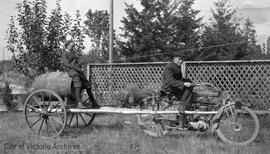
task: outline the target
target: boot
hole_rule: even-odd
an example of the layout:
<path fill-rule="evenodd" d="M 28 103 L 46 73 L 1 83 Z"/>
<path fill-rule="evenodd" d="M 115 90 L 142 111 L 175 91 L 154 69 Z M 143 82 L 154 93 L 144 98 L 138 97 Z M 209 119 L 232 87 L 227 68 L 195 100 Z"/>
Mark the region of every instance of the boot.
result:
<path fill-rule="evenodd" d="M 95 108 L 100 108 L 100 107 L 94 98 L 94 97 L 92 93 L 90 88 L 87 88 L 87 92 L 89 99 L 91 102 L 91 108 L 97 109 Z"/>
<path fill-rule="evenodd" d="M 182 126 L 183 128 L 187 128 L 188 126 L 187 116 L 186 115 L 182 115 Z"/>
<path fill-rule="evenodd" d="M 178 110 L 180 114 L 181 115 L 185 114 L 185 106 L 183 104 L 179 104 L 178 109 Z"/>
<path fill-rule="evenodd" d="M 75 93 L 76 91 L 75 95 L 76 93 L 77 108 L 81 109 L 86 108 L 88 108 L 82 104 L 81 99 L 81 88 L 77 87 L 79 88 L 75 88 Z"/>

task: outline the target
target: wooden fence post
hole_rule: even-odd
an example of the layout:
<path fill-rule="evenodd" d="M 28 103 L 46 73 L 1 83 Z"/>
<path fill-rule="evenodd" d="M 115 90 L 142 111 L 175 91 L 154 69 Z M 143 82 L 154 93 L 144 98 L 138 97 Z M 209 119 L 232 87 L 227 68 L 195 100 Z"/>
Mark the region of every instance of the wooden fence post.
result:
<path fill-rule="evenodd" d="M 181 66 L 182 75 L 185 79 L 187 75 L 186 74 L 186 62 L 183 62 L 181 65 Z"/>

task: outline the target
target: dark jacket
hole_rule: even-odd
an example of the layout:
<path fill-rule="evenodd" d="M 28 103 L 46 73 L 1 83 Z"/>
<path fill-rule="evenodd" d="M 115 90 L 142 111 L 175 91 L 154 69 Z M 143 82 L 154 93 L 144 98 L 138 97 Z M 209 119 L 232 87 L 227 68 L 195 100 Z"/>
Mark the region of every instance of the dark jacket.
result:
<path fill-rule="evenodd" d="M 83 75 L 83 73 L 80 69 L 79 65 L 78 58 L 74 53 L 70 52 L 64 52 L 61 57 L 61 62 L 65 69 L 66 70 L 68 71 L 69 75 L 69 76 L 73 77 L 77 75 L 79 76 Z"/>
<path fill-rule="evenodd" d="M 162 83 L 162 88 L 160 88 L 164 91 L 173 92 L 178 89 L 178 90 L 181 89 L 181 90 L 184 89 L 184 79 L 182 75 L 181 67 L 176 64 L 173 61 L 166 65 L 162 75 L 163 78 Z"/>

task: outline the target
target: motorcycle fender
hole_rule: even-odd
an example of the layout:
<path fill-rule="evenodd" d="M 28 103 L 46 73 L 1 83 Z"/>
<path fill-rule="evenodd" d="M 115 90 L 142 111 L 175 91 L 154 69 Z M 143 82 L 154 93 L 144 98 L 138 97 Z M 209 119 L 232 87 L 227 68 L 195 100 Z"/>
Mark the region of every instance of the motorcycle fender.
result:
<path fill-rule="evenodd" d="M 212 120 L 212 124 L 211 127 L 212 125 L 211 129 L 213 135 L 214 133 L 218 127 L 219 126 L 219 122 L 224 109 L 224 108 L 223 106 L 213 118 Z"/>

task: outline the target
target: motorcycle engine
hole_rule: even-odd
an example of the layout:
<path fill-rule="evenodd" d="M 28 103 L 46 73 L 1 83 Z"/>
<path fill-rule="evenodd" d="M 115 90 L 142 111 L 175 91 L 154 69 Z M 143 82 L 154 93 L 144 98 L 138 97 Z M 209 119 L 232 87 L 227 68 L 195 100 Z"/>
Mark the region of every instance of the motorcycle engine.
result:
<path fill-rule="evenodd" d="M 193 129 L 198 130 L 202 132 L 207 130 L 209 128 L 209 124 L 203 120 L 198 120 L 200 121 L 195 121 L 197 122 L 193 121 L 189 122 L 190 125 Z"/>
<path fill-rule="evenodd" d="M 202 131 L 202 132 L 208 129 L 209 128 L 209 124 L 206 121 L 205 117 L 203 116 L 196 115 L 192 118 L 194 119 L 192 121 L 191 119 L 189 123 L 191 127 L 192 128 L 196 130 Z M 208 110 L 207 106 L 200 105 L 198 108 L 199 111 L 206 111 Z"/>

